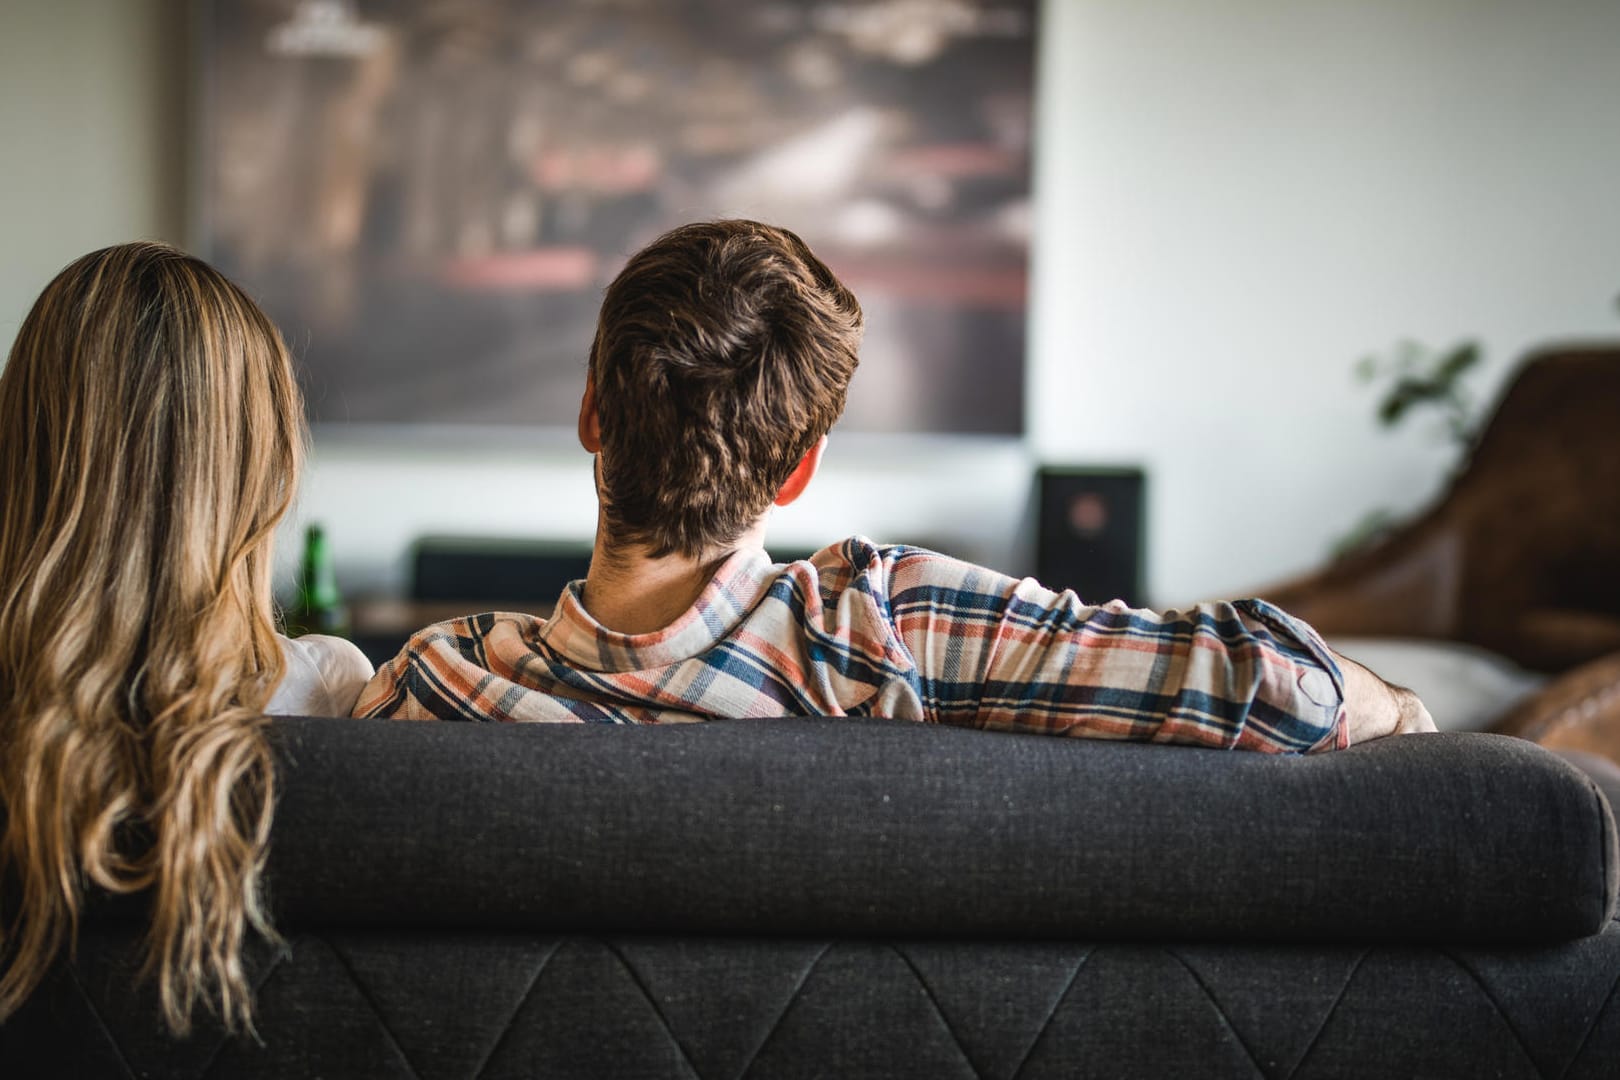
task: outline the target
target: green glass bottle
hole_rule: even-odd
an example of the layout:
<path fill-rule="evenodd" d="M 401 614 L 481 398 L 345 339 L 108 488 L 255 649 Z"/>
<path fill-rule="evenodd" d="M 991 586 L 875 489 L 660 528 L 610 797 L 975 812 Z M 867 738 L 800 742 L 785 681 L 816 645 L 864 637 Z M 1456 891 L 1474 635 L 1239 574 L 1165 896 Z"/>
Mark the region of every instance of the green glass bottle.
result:
<path fill-rule="evenodd" d="M 349 632 L 347 611 L 337 586 L 331 552 L 322 526 L 312 523 L 307 530 L 295 602 L 285 614 L 286 633 L 291 636 L 315 633 L 347 637 Z"/>

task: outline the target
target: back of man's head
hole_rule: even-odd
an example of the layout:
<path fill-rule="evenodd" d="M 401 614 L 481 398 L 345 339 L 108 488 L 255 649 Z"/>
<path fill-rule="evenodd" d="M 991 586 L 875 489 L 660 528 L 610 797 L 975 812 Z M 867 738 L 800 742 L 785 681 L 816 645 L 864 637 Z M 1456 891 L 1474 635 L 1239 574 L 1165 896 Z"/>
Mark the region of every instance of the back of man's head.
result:
<path fill-rule="evenodd" d="M 840 416 L 857 361 L 864 320 L 856 299 L 793 232 L 751 221 L 728 220 L 677 227 L 634 255 L 606 292 L 589 361 L 600 429 L 604 511 L 609 543 L 645 545 L 655 557 L 675 552 L 693 556 L 735 540 L 767 510 L 795 467 Z"/>

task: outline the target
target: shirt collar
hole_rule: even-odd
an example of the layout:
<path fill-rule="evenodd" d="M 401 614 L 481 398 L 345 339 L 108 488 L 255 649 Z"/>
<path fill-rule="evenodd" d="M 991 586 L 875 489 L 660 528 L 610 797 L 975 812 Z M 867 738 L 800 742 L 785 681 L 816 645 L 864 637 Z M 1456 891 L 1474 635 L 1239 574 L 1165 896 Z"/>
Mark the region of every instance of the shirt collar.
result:
<path fill-rule="evenodd" d="M 778 569 L 761 548 L 743 548 L 728 556 L 692 606 L 669 625 L 647 634 L 624 634 L 604 627 L 586 610 L 583 600 L 584 580 L 574 581 L 566 587 L 553 614 L 540 631 L 540 640 L 573 667 L 602 672 L 636 671 L 662 667 L 698 656 L 722 642 L 766 595 Z"/>

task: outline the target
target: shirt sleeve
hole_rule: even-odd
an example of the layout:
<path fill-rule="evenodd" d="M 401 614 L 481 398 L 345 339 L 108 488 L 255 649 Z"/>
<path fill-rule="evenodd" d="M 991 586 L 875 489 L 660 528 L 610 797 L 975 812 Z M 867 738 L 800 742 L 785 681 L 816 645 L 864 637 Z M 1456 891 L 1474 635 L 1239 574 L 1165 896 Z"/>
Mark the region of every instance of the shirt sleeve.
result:
<path fill-rule="evenodd" d="M 426 684 L 419 670 L 432 664 L 433 658 L 426 655 L 435 641 L 447 627 L 454 630 L 456 623 L 429 626 L 413 635 L 398 655 L 379 667 L 360 691 L 352 707 L 352 715 L 359 718 L 414 720 L 431 720 L 440 718 L 424 706 L 417 692 Z"/>
<path fill-rule="evenodd" d="M 279 638 L 286 666 L 283 679 L 265 707 L 266 714 L 347 717 L 362 688 L 373 675 L 372 664 L 354 644 L 344 639 L 325 635 L 307 635 L 295 639 Z"/>
<path fill-rule="evenodd" d="M 413 704 L 401 678 L 409 663 L 409 651 L 404 651 L 380 667 L 362 689 L 353 706 L 352 715 L 361 718 L 391 718 L 410 719 L 415 717 L 408 715 Z"/>
<path fill-rule="evenodd" d="M 1278 753 L 1322 751 L 1347 746 L 1342 673 L 1315 630 L 1262 600 L 1216 602 L 1161 613 L 1115 603 L 1088 607 L 1072 592 L 1054 593 L 1031 579 L 1018 580 L 929 552 L 897 547 L 885 553 L 892 625 L 917 666 L 919 691 L 930 720 L 989 729 L 1187 744 Z"/>
<path fill-rule="evenodd" d="M 486 636 L 498 618 L 493 612 L 430 625 L 412 636 L 400 653 L 381 667 L 359 693 L 351 714 L 357 717 L 425 721 L 437 720 L 484 721 L 509 718 L 489 692 L 492 685 L 502 682 L 487 670 L 490 659 L 485 647 Z"/>

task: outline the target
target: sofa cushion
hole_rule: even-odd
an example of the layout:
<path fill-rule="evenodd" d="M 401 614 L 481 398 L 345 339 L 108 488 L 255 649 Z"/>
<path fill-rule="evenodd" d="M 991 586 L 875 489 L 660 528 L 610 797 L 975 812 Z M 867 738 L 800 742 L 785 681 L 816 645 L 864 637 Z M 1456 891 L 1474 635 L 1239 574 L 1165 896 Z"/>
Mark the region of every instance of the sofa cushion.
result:
<path fill-rule="evenodd" d="M 1597 932 L 1615 908 L 1615 827 L 1606 802 L 1582 772 L 1535 745 L 1496 735 L 1444 734 L 1381 740 L 1334 754 L 1288 757 L 972 731 L 893 721 L 812 719 L 725 721 L 673 726 L 420 724 L 364 720 L 278 719 L 272 729 L 284 764 L 269 866 L 271 900 L 283 924 L 422 925 L 744 934 L 825 934 L 1261 941 L 1498 942 L 1565 939 Z"/>

